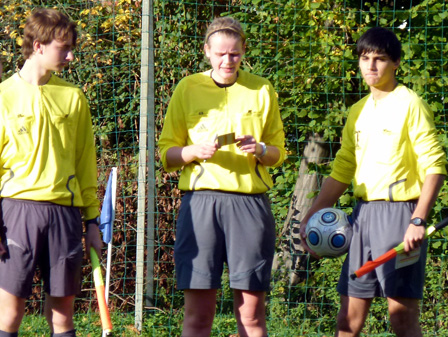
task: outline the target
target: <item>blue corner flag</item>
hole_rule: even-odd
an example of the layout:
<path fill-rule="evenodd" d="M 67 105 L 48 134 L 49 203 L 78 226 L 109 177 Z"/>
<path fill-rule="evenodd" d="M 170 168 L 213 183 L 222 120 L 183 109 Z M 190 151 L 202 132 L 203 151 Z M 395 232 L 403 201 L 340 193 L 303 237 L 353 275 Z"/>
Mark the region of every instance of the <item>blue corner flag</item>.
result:
<path fill-rule="evenodd" d="M 103 234 L 103 241 L 107 244 L 111 242 L 112 236 L 112 230 L 114 219 L 113 194 L 112 196 L 113 190 L 113 182 L 115 170 L 112 170 L 109 176 L 108 182 L 103 202 L 100 218 L 100 224 L 99 228 Z"/>

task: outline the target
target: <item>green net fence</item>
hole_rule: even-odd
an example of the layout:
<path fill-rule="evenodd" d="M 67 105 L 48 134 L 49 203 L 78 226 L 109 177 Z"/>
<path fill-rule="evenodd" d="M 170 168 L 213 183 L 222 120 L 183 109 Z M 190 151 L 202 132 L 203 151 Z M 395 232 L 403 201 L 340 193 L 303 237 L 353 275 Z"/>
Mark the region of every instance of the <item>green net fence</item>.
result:
<path fill-rule="evenodd" d="M 176 290 L 173 259 L 176 219 L 182 193 L 177 187 L 178 172 L 169 174 L 162 170 L 155 143 L 158 139 L 169 99 L 178 81 L 188 75 L 209 68 L 203 53 L 203 38 L 207 24 L 216 16 L 231 15 L 242 22 L 248 38 L 248 46 L 242 68 L 271 80 L 277 92 L 285 129 L 288 158 L 280 168 L 270 170 L 276 184 L 269 194 L 277 224 L 277 257 L 267 309 L 267 322 L 270 336 L 333 336 L 338 308 L 338 295 L 335 290 L 342 259 L 311 261 L 301 251 L 296 236 L 297 223 L 331 167 L 331 162 L 339 148 L 341 132 L 349 107 L 368 92 L 357 70 L 357 58 L 353 45 L 366 28 L 379 25 L 393 29 L 403 44 L 402 62 L 398 71 L 398 79 L 425 98 L 433 110 L 441 141 L 446 145 L 448 58 L 447 3 L 443 0 L 409 1 L 352 1 L 224 0 L 169 1 L 93 0 L 23 1 L 2 0 L 0 10 L 0 51 L 4 66 L 3 79 L 12 75 L 24 63 L 20 53 L 21 36 L 25 18 L 34 7 L 54 7 L 66 13 L 78 23 L 79 41 L 75 55 L 76 59 L 61 76 L 82 87 L 90 102 L 97 144 L 99 197 L 103 198 L 107 177 L 112 167 L 118 167 L 117 209 L 113 240 L 110 306 L 116 335 L 133 336 L 141 333 L 146 336 L 181 336 L 183 294 Z M 424 298 L 421 304 L 421 322 L 425 336 L 448 336 L 447 315 L 447 242 L 442 234 L 430 239 Z M 85 260 L 83 271 L 83 291 L 76 299 L 76 324 L 80 336 L 99 335 L 100 327 L 89 260 Z M 37 274 L 21 333 L 25 336 L 45 336 L 49 331 L 41 317 L 44 294 Z M 212 336 L 236 335 L 236 324 L 233 317 L 232 292 L 224 274 Z M 363 332 L 365 336 L 392 336 L 385 300 L 375 300 Z M 446 182 L 430 218 L 431 222 L 439 221 L 447 215 L 448 196 Z M 340 198 L 337 206 L 350 214 L 355 202 L 350 189 Z M 321 154 L 316 158 L 308 154 L 311 147 Z M 309 185 L 304 177 L 313 177 L 314 183 Z M 142 225 L 146 236 L 141 240 Z"/>

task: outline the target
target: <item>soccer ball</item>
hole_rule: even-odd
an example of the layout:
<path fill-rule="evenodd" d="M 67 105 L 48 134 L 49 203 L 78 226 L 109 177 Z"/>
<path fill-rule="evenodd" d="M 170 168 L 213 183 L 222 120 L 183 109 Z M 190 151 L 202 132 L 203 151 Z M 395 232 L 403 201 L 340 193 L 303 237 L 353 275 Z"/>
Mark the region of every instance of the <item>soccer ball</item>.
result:
<path fill-rule="evenodd" d="M 307 244 L 315 253 L 322 257 L 329 257 L 331 258 L 340 256 L 347 252 L 352 238 L 352 226 L 349 218 L 346 213 L 341 210 L 333 208 L 324 208 L 313 214 L 306 225 Z"/>

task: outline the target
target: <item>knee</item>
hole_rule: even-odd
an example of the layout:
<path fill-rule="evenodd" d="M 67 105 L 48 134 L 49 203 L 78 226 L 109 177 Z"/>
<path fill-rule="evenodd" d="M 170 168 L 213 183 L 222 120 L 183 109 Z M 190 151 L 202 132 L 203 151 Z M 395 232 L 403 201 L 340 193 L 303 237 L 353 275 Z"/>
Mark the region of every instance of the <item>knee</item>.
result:
<path fill-rule="evenodd" d="M 414 300 L 405 299 L 401 299 L 397 300 L 395 299 L 393 300 L 389 300 L 389 309 L 390 321 L 393 329 L 397 336 L 421 336 L 421 331 L 419 321 L 419 310 L 418 301 Z"/>
<path fill-rule="evenodd" d="M 264 322 L 264 316 L 262 316 L 246 313 L 240 313 L 239 318 L 239 320 L 242 326 L 247 327 L 257 327 L 263 324 Z"/>
<path fill-rule="evenodd" d="M 350 321 L 346 315 L 342 315 L 339 311 L 337 318 L 337 330 L 340 331 L 348 332 L 351 331 L 350 325 Z"/>
<path fill-rule="evenodd" d="M 74 324 L 73 321 L 73 317 L 69 314 L 67 315 L 63 314 L 59 314 L 57 315 L 52 315 L 52 319 L 51 322 L 54 328 L 55 327 L 62 327 L 62 330 L 64 330 L 68 328 L 72 328 Z"/>
<path fill-rule="evenodd" d="M 191 310 L 186 310 L 185 313 L 184 321 L 184 325 L 197 329 L 202 329 L 210 327 L 213 323 L 214 315 L 214 311 Z"/>
<path fill-rule="evenodd" d="M 0 330 L 12 332 L 18 331 L 23 317 L 23 313 L 20 312 L 15 310 L 9 310 L 1 315 L 0 316 Z"/>
<path fill-rule="evenodd" d="M 390 319 L 391 325 L 393 329 L 397 336 L 414 336 L 414 333 L 417 337 L 419 334 L 420 328 L 418 316 L 410 319 L 410 316 L 406 313 L 396 312 L 394 313 L 390 313 Z"/>
<path fill-rule="evenodd" d="M 337 331 L 340 332 L 350 333 L 352 335 L 357 336 L 361 332 L 363 325 L 363 321 L 355 317 L 351 317 L 345 313 L 341 312 L 339 312 L 337 318 Z"/>
<path fill-rule="evenodd" d="M 239 308 L 239 309 L 236 313 L 236 317 L 239 324 L 247 328 L 261 327 L 265 327 L 265 313 L 264 306 L 258 307 L 243 306 Z"/>

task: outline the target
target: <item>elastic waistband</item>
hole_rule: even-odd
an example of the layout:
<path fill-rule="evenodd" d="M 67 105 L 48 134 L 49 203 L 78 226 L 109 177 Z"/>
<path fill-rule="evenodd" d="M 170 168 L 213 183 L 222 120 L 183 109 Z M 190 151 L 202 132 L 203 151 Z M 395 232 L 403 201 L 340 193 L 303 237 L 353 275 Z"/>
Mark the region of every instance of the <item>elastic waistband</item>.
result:
<path fill-rule="evenodd" d="M 374 200 L 366 201 L 362 199 L 357 199 L 357 202 L 360 203 L 417 203 L 418 201 L 418 199 L 414 199 L 405 201 L 398 201 L 380 200 Z"/>
<path fill-rule="evenodd" d="M 251 194 L 245 193 L 233 192 L 217 190 L 196 190 L 194 191 L 186 191 L 186 194 L 208 195 L 225 196 L 239 196 L 254 197 L 258 197 L 263 196 L 266 194 L 264 193 Z"/>
<path fill-rule="evenodd" d="M 0 202 L 8 202 L 20 204 L 30 204 L 35 205 L 50 206 L 54 206 L 72 208 L 79 208 L 77 207 L 71 206 L 67 206 L 58 204 L 48 201 L 42 201 L 25 199 L 7 198 L 2 198 L 1 197 Z"/>

